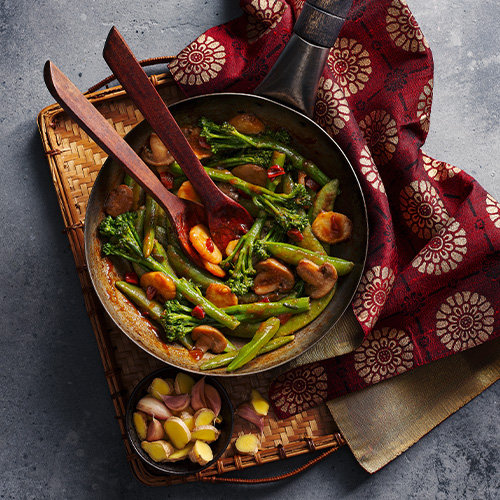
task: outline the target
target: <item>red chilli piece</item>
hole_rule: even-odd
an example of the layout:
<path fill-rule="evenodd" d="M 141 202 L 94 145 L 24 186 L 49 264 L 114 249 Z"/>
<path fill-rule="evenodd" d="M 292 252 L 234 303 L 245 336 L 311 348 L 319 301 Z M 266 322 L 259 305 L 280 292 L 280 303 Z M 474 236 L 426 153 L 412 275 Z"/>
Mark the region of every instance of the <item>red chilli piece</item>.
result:
<path fill-rule="evenodd" d="M 201 137 L 201 136 L 198 138 L 198 142 L 200 146 L 204 149 L 210 150 L 211 152 L 211 146 L 207 141 L 205 137 Z"/>
<path fill-rule="evenodd" d="M 321 188 L 321 185 L 318 183 L 313 179 L 309 177 L 307 177 L 305 182 L 305 186 L 311 189 L 316 192 Z"/>
<path fill-rule="evenodd" d="M 148 299 L 148 300 L 152 300 L 156 295 L 157 293 L 157 289 L 153 286 L 148 286 L 146 290 L 146 295 Z"/>
<path fill-rule="evenodd" d="M 283 325 L 287 323 L 290 319 L 292 317 L 292 313 L 284 313 L 276 316 L 279 320 L 281 325 Z"/>
<path fill-rule="evenodd" d="M 201 308 L 198 304 L 192 311 L 192 316 L 196 318 L 201 320 L 202 319 L 205 317 L 205 312 L 202 307 Z"/>
<path fill-rule="evenodd" d="M 130 284 L 138 285 L 139 283 L 139 279 L 137 273 L 133 272 L 127 272 L 125 275 L 125 281 Z"/>
<path fill-rule="evenodd" d="M 251 199 L 252 197 L 240 189 L 237 189 L 239 196 L 240 196 L 244 199 Z"/>
<path fill-rule="evenodd" d="M 304 238 L 303 234 L 297 229 L 295 228 L 290 230 L 287 233 L 288 237 L 296 242 L 299 242 L 303 240 Z"/>
<path fill-rule="evenodd" d="M 160 175 L 160 179 L 163 185 L 169 190 L 173 188 L 174 180 L 174 176 L 169 172 L 161 172 Z"/>
<path fill-rule="evenodd" d="M 277 177 L 285 174 L 285 172 L 284 168 L 276 164 L 270 167 L 267 171 L 267 175 L 269 179 L 273 179 Z"/>
<path fill-rule="evenodd" d="M 269 297 L 264 297 L 259 301 L 265 303 L 269 303 L 270 301 Z"/>
<path fill-rule="evenodd" d="M 213 241 L 211 238 L 208 238 L 206 241 L 206 246 L 207 250 L 211 253 L 214 252 L 215 248 Z"/>

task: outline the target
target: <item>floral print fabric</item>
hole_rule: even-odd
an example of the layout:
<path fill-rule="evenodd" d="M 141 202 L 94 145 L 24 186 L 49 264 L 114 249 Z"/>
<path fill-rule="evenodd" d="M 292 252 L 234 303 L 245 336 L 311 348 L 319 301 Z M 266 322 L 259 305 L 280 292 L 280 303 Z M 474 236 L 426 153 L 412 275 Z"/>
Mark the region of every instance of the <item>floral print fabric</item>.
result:
<path fill-rule="evenodd" d="M 346 22 L 328 58 L 318 89 L 314 118 L 342 147 L 357 172 L 369 209 L 369 251 L 365 271 L 352 304 L 354 313 L 365 333 L 365 340 L 354 353 L 286 371 L 270 387 L 270 399 L 277 416 L 286 417 L 333 398 L 384 380 L 450 354 L 473 347 L 500 335 L 500 321 L 496 313 L 500 307 L 500 204 L 461 169 L 427 156 L 421 149 L 429 130 L 433 91 L 433 72 L 432 57 L 428 44 L 405 0 L 354 0 Z M 171 73 L 187 95 L 215 92 L 251 92 L 267 74 L 291 35 L 294 23 L 303 5 L 304 0 L 240 0 L 243 16 L 202 35 L 179 54 L 170 65 Z"/>

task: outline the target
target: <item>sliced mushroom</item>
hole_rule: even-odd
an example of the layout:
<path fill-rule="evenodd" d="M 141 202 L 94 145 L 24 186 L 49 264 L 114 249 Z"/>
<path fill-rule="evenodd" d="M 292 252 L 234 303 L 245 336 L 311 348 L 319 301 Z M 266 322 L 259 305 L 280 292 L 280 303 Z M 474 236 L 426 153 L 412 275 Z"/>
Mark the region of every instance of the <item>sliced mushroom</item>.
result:
<path fill-rule="evenodd" d="M 265 130 L 265 126 L 263 122 L 258 118 L 254 115 L 250 113 L 239 113 L 229 120 L 229 123 L 237 129 L 240 133 L 247 134 L 259 134 Z"/>
<path fill-rule="evenodd" d="M 232 169 L 231 174 L 250 183 L 264 187 L 265 187 L 268 179 L 267 172 L 263 167 L 258 165 L 248 163 L 250 164 L 246 164 L 240 165 Z"/>
<path fill-rule="evenodd" d="M 255 267 L 258 273 L 254 280 L 254 292 L 258 295 L 264 295 L 275 291 L 282 292 L 290 291 L 293 287 L 295 283 L 295 279 L 293 273 L 283 264 L 277 260 L 272 258 L 270 258 L 258 263 Z"/>
<path fill-rule="evenodd" d="M 195 348 L 205 352 L 209 350 L 216 354 L 223 352 L 227 345 L 227 338 L 217 329 L 207 325 L 201 325 L 194 328 L 191 334 L 192 339 L 195 341 Z"/>
<path fill-rule="evenodd" d="M 340 213 L 330 211 L 328 212 L 322 212 L 317 216 L 312 225 L 312 231 L 317 238 L 326 243 L 333 244 L 349 239 L 352 235 L 353 223 L 348 217 Z"/>
<path fill-rule="evenodd" d="M 116 188 L 109 193 L 104 204 L 104 209 L 107 214 L 115 217 L 119 215 L 127 212 L 131 210 L 133 205 L 133 191 L 129 186 L 122 184 Z"/>
<path fill-rule="evenodd" d="M 164 167 L 169 165 L 175 160 L 167 148 L 155 133 L 152 133 L 149 139 L 149 147 L 144 147 L 141 154 L 143 160 L 148 164 L 155 167 Z"/>
<path fill-rule="evenodd" d="M 337 272 L 334 266 L 328 262 L 326 262 L 320 266 L 307 259 L 302 259 L 298 264 L 296 269 L 298 274 L 306 283 L 305 291 L 313 299 L 317 299 L 325 296 L 333 289 L 338 277 Z"/>

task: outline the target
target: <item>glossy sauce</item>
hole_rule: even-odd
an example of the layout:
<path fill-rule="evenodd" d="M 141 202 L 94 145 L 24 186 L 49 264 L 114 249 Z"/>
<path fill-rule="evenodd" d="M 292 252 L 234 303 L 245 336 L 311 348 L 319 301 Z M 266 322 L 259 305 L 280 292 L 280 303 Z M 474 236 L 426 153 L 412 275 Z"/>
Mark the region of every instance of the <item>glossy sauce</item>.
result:
<path fill-rule="evenodd" d="M 204 353 L 201 349 L 196 349 L 196 348 L 189 351 L 189 355 L 194 361 L 198 361 L 203 357 Z"/>

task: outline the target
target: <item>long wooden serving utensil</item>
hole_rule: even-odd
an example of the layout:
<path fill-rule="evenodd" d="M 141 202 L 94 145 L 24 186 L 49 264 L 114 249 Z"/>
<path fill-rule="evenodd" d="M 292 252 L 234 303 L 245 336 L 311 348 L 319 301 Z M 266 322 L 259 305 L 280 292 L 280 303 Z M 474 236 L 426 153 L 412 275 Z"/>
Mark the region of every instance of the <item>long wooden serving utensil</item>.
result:
<path fill-rule="evenodd" d="M 215 243 L 223 252 L 230 241 L 238 238 L 247 232 L 253 223 L 253 219 L 243 207 L 223 193 L 209 177 L 163 100 L 117 29 L 113 27 L 108 35 L 103 52 L 103 56 L 117 79 L 155 132 L 179 164 L 200 197 L 206 209 L 209 228 L 212 237 Z"/>
<path fill-rule="evenodd" d="M 200 223 L 206 223 L 206 213 L 203 207 L 196 203 L 179 198 L 165 188 L 161 182 L 151 170 L 128 144 L 70 80 L 51 61 L 47 61 L 44 70 L 45 83 L 52 95 L 62 107 L 95 141 L 101 148 L 122 165 L 123 169 L 151 195 L 165 210 L 172 226 L 184 251 L 195 263 L 202 264 L 198 254 L 191 245 L 189 239 L 189 229 L 193 226 Z"/>

